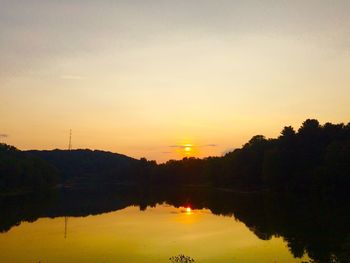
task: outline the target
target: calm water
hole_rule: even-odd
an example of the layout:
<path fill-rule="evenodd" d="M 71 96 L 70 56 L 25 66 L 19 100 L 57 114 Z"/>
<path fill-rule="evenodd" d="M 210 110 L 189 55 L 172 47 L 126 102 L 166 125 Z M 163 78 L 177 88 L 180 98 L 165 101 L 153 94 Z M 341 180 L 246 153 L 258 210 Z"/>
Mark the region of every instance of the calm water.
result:
<path fill-rule="evenodd" d="M 282 238 L 273 238 L 268 241 L 259 240 L 243 223 L 237 221 L 230 217 L 216 216 L 206 209 L 188 211 L 184 208 L 177 208 L 164 204 L 142 211 L 132 206 L 115 212 L 111 212 L 99 215 L 83 217 L 60 217 L 52 219 L 42 218 L 33 223 L 23 223 L 6 233 L 0 235 L 0 245 L 1 249 L 0 262 L 124 262 L 169 262 L 168 257 L 182 253 L 191 256 L 199 262 L 301 262 L 293 258 Z"/>
<path fill-rule="evenodd" d="M 101 262 L 170 262 L 169 257 L 182 253 L 193 258 L 198 262 L 301 262 L 308 259 L 310 252 L 314 258 L 328 257 L 339 252 L 337 247 L 344 247 L 347 243 L 338 244 L 340 240 L 349 237 L 347 228 L 342 229 L 343 219 L 345 226 L 348 216 L 335 222 L 340 233 L 330 232 L 326 225 L 317 225 L 324 222 L 315 212 L 308 214 L 308 207 L 295 207 L 300 201 L 279 203 L 281 198 L 274 198 L 258 195 L 235 195 L 228 193 L 193 189 L 181 190 L 175 189 L 163 191 L 153 190 L 147 193 L 128 189 L 120 189 L 111 191 L 74 191 L 45 196 L 7 198 L 1 200 L 0 235 L 0 262 L 39 262 L 43 263 L 68 262 L 89 262 L 94 263 Z M 186 211 L 190 205 L 192 210 Z M 325 239 L 330 236 L 332 240 Z M 329 221 L 329 209 L 327 215 Z"/>

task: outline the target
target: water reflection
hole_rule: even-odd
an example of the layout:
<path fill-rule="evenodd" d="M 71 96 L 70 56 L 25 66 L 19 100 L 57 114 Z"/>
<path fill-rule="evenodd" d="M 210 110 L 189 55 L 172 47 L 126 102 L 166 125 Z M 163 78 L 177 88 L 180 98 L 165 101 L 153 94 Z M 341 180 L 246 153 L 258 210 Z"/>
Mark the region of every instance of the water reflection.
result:
<path fill-rule="evenodd" d="M 0 231 L 4 233 L 24 221 L 32 222 L 40 218 L 55 218 L 54 223 L 48 219 L 41 219 L 39 232 L 50 233 L 49 228 L 54 226 L 55 233 L 61 232 L 61 239 L 66 238 L 66 243 L 77 239 L 79 235 L 92 237 L 104 243 L 103 245 L 109 247 L 106 243 L 109 238 L 121 246 L 118 250 L 131 251 L 125 243 L 119 243 L 108 233 L 118 233 L 121 240 L 133 236 L 143 244 L 151 242 L 154 235 L 161 240 L 153 241 L 153 245 L 161 251 L 174 254 L 162 255 L 168 258 L 172 255 L 194 251 L 192 242 L 205 242 L 202 244 L 196 244 L 197 250 L 202 249 L 203 254 L 222 256 L 208 251 L 208 247 L 216 248 L 216 246 L 205 244 L 206 239 L 220 247 L 219 251 L 232 255 L 232 249 L 243 251 L 243 246 L 262 240 L 256 248 L 261 250 L 266 239 L 273 249 L 284 245 L 279 237 L 284 239 L 293 257 L 302 257 L 306 251 L 311 258 L 319 262 L 329 262 L 333 258 L 340 262 L 349 262 L 350 246 L 350 233 L 347 222 L 350 222 L 349 203 L 346 199 L 336 199 L 322 200 L 305 196 L 290 196 L 269 193 L 244 195 L 201 188 L 163 189 L 158 188 L 143 190 L 122 187 L 117 189 L 72 190 L 53 193 L 43 196 L 3 197 L 0 202 Z M 166 243 L 170 248 L 172 239 L 183 245 L 181 247 L 192 247 L 191 251 L 167 251 Z M 284 249 L 280 249 L 271 260 L 275 260 Z M 104 234 L 108 236 L 107 240 L 102 238 Z M 163 262 L 153 258 L 153 262 Z M 1 234 L 0 239 L 4 238 L 6 234 Z M 7 238 L 14 234 L 10 231 Z M 143 214 L 136 210 L 148 212 Z M 101 214 L 96 217 L 85 217 Z M 239 225 L 236 219 L 244 224 Z M 140 226 L 140 221 L 146 224 Z M 200 250 L 195 255 L 201 255 Z M 74 230 L 71 236 L 70 229 Z M 130 258 L 128 262 L 133 262 Z"/>

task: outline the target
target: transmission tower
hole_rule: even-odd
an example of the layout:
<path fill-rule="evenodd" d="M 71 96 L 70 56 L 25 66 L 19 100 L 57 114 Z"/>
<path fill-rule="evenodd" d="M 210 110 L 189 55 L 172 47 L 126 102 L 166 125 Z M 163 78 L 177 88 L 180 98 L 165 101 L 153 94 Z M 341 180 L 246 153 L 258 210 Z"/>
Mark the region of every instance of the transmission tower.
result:
<path fill-rule="evenodd" d="M 64 219 L 65 223 L 64 234 L 64 239 L 68 238 L 67 237 L 67 233 L 68 221 L 68 216 L 65 216 Z M 69 135 L 69 139 L 68 150 L 71 151 L 72 145 L 72 130 L 70 129 Z"/>
<path fill-rule="evenodd" d="M 72 139 L 72 130 L 70 129 L 69 137 L 69 141 L 68 150 L 71 150 L 72 144 L 71 145 Z"/>

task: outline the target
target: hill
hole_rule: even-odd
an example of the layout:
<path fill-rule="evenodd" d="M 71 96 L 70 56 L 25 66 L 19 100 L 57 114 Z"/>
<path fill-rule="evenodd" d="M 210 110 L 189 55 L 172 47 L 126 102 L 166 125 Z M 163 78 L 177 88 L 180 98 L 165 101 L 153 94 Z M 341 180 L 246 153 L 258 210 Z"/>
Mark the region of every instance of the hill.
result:
<path fill-rule="evenodd" d="M 220 157 L 210 157 L 202 159 L 194 158 L 185 158 L 181 160 L 171 160 L 166 163 L 157 165 L 155 161 L 148 161 L 144 158 L 138 160 L 119 154 L 109 152 L 93 150 L 73 150 L 31 151 L 21 152 L 13 147 L 3 145 L 0 167 L 2 189 L 12 189 L 8 182 L 21 188 L 21 184 L 28 186 L 30 180 L 39 181 L 33 184 L 42 184 L 51 178 L 48 174 L 57 172 L 60 177 L 59 182 L 66 186 L 87 185 L 94 186 L 104 184 L 137 184 L 143 187 L 154 185 L 175 185 L 179 186 L 190 185 L 204 186 L 229 189 L 237 191 L 258 191 L 264 189 L 282 190 L 287 192 L 294 191 L 312 191 L 329 195 L 346 192 L 350 183 L 350 124 L 334 124 L 328 123 L 321 125 L 315 118 L 304 121 L 300 128 L 296 131 L 290 126 L 284 128 L 278 138 L 266 138 L 262 135 L 255 136 L 241 148 Z"/>
<path fill-rule="evenodd" d="M 37 151 L 39 150 L 26 151 L 29 153 L 40 158 L 55 167 L 61 176 L 61 182 L 68 184 L 80 184 L 103 183 L 123 183 L 132 182 L 135 178 L 139 160 L 123 155 L 111 152 L 85 149 L 73 150 L 60 150 L 56 149 L 51 151 Z"/>
<path fill-rule="evenodd" d="M 43 190 L 53 186 L 58 182 L 58 174 L 55 168 L 51 165 L 38 157 L 33 155 L 29 152 L 24 152 L 17 149 L 15 147 L 4 144 L 0 144 L 0 194 L 6 194 L 23 193 Z"/>

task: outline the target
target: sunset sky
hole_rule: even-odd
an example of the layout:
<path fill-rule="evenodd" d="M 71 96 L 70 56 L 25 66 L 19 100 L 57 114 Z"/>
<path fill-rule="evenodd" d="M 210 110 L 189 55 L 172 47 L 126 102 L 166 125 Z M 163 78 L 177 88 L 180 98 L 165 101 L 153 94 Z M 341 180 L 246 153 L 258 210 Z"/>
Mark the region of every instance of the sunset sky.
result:
<path fill-rule="evenodd" d="M 307 118 L 317 118 L 322 122 L 350 122 L 350 1 L 297 1 L 167 0 L 107 0 L 33 1 L 0 0 L 0 140 L 21 149 L 51 149 L 68 147 L 69 129 L 73 130 L 73 148 L 101 149 L 125 154 L 137 158 L 143 157 L 161 162 L 186 156 L 204 157 L 210 155 L 220 155 L 240 146 L 257 133 L 276 138 L 284 125 L 298 126 Z"/>

